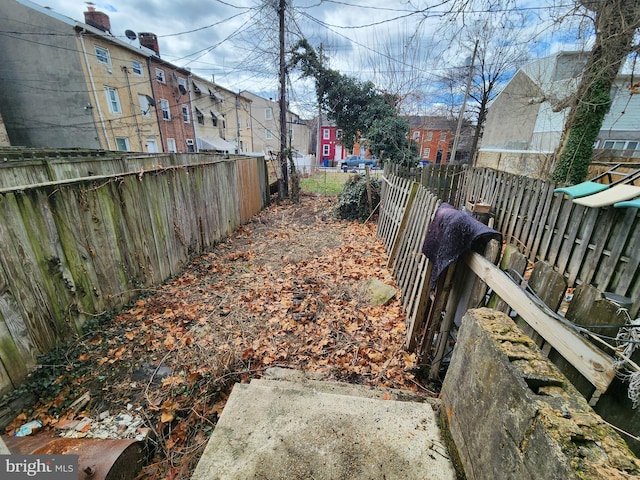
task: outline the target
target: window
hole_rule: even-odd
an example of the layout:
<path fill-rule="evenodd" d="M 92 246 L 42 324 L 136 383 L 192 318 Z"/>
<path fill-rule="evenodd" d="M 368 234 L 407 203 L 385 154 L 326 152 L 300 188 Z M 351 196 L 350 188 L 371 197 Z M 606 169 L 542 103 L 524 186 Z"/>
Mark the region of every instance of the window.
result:
<path fill-rule="evenodd" d="M 116 137 L 116 146 L 118 151 L 129 151 L 129 143 L 128 138 L 124 137 Z"/>
<path fill-rule="evenodd" d="M 269 140 L 273 138 L 273 135 L 271 129 L 265 129 L 265 139 Z"/>
<path fill-rule="evenodd" d="M 95 52 L 98 62 L 106 64 L 111 64 L 111 62 L 109 52 L 106 48 L 101 47 L 97 45 L 95 45 Z"/>
<path fill-rule="evenodd" d="M 166 83 L 166 81 L 165 72 L 161 69 L 156 68 L 155 73 L 156 71 L 156 77 L 158 81 L 162 83 Z"/>
<path fill-rule="evenodd" d="M 163 120 L 167 120 L 167 121 L 171 120 L 171 115 L 170 111 L 169 102 L 168 101 L 164 99 L 160 99 L 159 102 L 162 112 L 162 116 Z"/>
<path fill-rule="evenodd" d="M 420 136 L 420 132 L 421 131 L 417 130 L 413 132 L 413 140 L 417 142 L 419 141 Z"/>
<path fill-rule="evenodd" d="M 158 149 L 156 139 L 154 138 L 147 138 L 146 141 L 146 147 L 148 152 L 151 153 L 158 153 Z"/>
<path fill-rule="evenodd" d="M 105 91 L 110 113 L 121 113 L 121 107 L 118 94 L 117 89 L 110 87 L 105 87 Z"/>
<path fill-rule="evenodd" d="M 426 134 L 426 141 L 431 141 L 433 138 L 433 131 L 427 131 Z"/>
<path fill-rule="evenodd" d="M 294 140 L 294 130 L 292 126 L 289 129 L 289 140 L 292 141 Z"/>
<path fill-rule="evenodd" d="M 218 117 L 212 112 L 210 112 L 210 113 L 212 117 L 212 123 L 214 127 L 217 127 L 218 125 Z"/>
<path fill-rule="evenodd" d="M 186 139 L 187 151 L 192 153 L 195 152 L 195 148 L 193 139 Z"/>
<path fill-rule="evenodd" d="M 327 140 L 330 139 L 330 129 L 323 129 L 323 139 Z"/>
<path fill-rule="evenodd" d="M 271 107 L 267 107 L 266 109 L 265 107 L 265 120 L 272 120 L 273 118 L 273 112 Z"/>
<path fill-rule="evenodd" d="M 441 132 L 440 137 L 440 141 L 446 141 L 447 137 L 447 133 L 448 132 L 445 131 Z"/>
<path fill-rule="evenodd" d="M 423 148 L 422 157 L 426 159 L 428 159 L 430 156 L 430 148 Z"/>
<path fill-rule="evenodd" d="M 190 121 L 190 115 L 188 105 L 182 105 L 182 114 L 184 123 L 189 123 Z"/>
<path fill-rule="evenodd" d="M 181 95 L 185 95 L 187 92 L 187 84 L 186 79 L 182 78 L 183 77 L 178 77 L 178 87 Z"/>
<path fill-rule="evenodd" d="M 132 61 L 132 70 L 134 74 L 141 76 L 143 75 L 143 66 L 141 62 L 136 61 Z"/>
<path fill-rule="evenodd" d="M 330 146 L 328 145 L 323 145 L 323 157 L 328 157 L 330 152 Z"/>
<path fill-rule="evenodd" d="M 167 138 L 167 143 L 168 151 L 174 153 L 178 152 L 177 151 L 176 142 L 174 138 Z"/>
<path fill-rule="evenodd" d="M 151 115 L 150 111 L 151 107 L 148 96 L 140 94 L 138 94 L 139 103 L 142 115 L 142 116 L 146 117 L 150 117 Z"/>
<path fill-rule="evenodd" d="M 202 112 L 198 109 L 196 107 L 196 115 L 198 124 L 204 125 L 204 116 Z"/>
<path fill-rule="evenodd" d="M 337 140 L 341 140 L 343 137 L 343 131 L 342 129 L 338 129 L 336 132 L 336 136 Z"/>
<path fill-rule="evenodd" d="M 246 127 L 247 129 L 250 128 L 250 120 L 248 117 L 246 120 Z"/>

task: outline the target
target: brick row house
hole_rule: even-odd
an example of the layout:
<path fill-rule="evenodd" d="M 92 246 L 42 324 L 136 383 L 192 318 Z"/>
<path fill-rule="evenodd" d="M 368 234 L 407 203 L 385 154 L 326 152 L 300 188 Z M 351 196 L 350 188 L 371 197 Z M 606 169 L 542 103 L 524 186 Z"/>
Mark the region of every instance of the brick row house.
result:
<path fill-rule="evenodd" d="M 453 140 L 453 132 L 455 128 L 451 121 L 443 117 L 431 116 L 411 116 L 407 118 L 409 122 L 409 139 L 417 144 L 419 148 L 418 154 L 421 162 L 423 165 L 427 163 L 440 164 L 450 163 L 450 152 Z"/>
<path fill-rule="evenodd" d="M 11 145 L 31 147 L 96 149 L 152 153 L 207 151 L 230 153 L 254 152 L 252 98 L 217 85 L 161 58 L 157 36 L 153 33 L 125 31 L 128 42 L 112 35 L 109 16 L 90 6 L 84 14 L 84 22 L 77 21 L 26 0 L 4 0 L 0 5 L 0 29 L 13 34 L 0 36 L 0 62 L 2 66 L 0 108 Z"/>

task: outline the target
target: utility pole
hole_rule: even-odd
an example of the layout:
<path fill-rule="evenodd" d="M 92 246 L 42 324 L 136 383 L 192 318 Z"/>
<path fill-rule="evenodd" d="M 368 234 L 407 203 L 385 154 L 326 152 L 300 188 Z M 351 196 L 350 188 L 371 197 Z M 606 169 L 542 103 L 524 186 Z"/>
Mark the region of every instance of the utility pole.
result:
<path fill-rule="evenodd" d="M 469 94 L 472 79 L 473 75 L 473 71 L 478 45 L 478 40 L 476 40 L 470 65 L 465 94 L 458 120 L 458 122 L 453 144 L 450 158 L 452 162 L 455 162 L 455 155 L 456 155 L 458 146 L 460 133 L 466 107 L 467 98 Z"/>
<path fill-rule="evenodd" d="M 280 93 L 279 104 L 280 116 L 279 114 L 280 126 L 280 153 L 281 181 L 279 187 L 279 198 L 282 200 L 288 197 L 288 174 L 287 133 L 287 128 L 286 115 L 287 111 L 286 94 L 286 74 L 285 51 L 285 16 L 286 0 L 279 0 L 278 12 L 279 22 L 279 57 L 280 61 L 279 66 Z"/>
<path fill-rule="evenodd" d="M 318 103 L 318 121 L 317 130 L 316 153 L 316 168 L 319 167 L 322 161 L 322 149 L 321 135 L 322 113 L 322 107 L 319 101 Z M 323 45 L 321 42 L 318 49 L 318 56 L 320 64 L 322 65 L 323 59 Z"/>

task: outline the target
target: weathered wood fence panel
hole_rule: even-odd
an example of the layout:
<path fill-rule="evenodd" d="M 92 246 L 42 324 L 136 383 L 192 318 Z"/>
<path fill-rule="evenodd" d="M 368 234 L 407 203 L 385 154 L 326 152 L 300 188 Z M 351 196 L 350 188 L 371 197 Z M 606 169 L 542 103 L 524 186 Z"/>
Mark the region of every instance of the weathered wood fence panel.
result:
<path fill-rule="evenodd" d="M 0 259 L 0 394 L 19 385 L 36 362 L 37 355 L 47 352 L 70 333 L 78 332 L 87 316 L 118 309 L 139 294 L 140 289 L 154 287 L 180 271 L 191 256 L 215 244 L 265 206 L 270 198 L 264 158 L 218 159 L 212 162 L 101 176 L 12 188 L 0 189 L 0 244 L 4 247 Z"/>
<path fill-rule="evenodd" d="M 0 148 L 0 188 L 4 188 L 96 176 L 152 170 L 162 167 L 207 163 L 224 159 L 224 155 L 217 155 L 198 153 L 181 153 L 133 154 L 97 151 L 92 154 L 87 151 L 32 149 Z M 243 159 L 250 160 L 250 156 L 232 155 L 230 159 L 238 160 Z"/>
<path fill-rule="evenodd" d="M 463 184 L 464 200 L 491 202 L 495 221 L 494 227 L 504 235 L 505 241 L 516 244 L 532 263 L 542 260 L 547 262 L 567 278 L 570 287 L 583 284 L 594 284 L 599 290 L 627 297 L 634 302 L 629 313 L 635 317 L 640 309 L 640 282 L 638 237 L 640 233 L 640 211 L 636 209 L 618 209 L 611 207 L 592 209 L 573 204 L 570 198 L 566 198 L 560 193 L 553 193 L 555 186 L 549 182 L 483 168 L 465 170 Z M 459 199 L 458 208 L 463 206 L 463 199 Z"/>

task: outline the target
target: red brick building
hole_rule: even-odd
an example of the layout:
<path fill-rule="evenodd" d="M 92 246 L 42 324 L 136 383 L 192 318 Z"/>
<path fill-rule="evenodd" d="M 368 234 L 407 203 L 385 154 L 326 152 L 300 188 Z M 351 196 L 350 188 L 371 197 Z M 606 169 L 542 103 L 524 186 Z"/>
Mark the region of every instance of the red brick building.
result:
<path fill-rule="evenodd" d="M 409 138 L 419 146 L 418 154 L 422 163 L 446 164 L 450 162 L 449 157 L 453 141 L 455 126 L 453 122 L 442 117 L 428 116 L 412 116 L 408 118 L 410 131 Z"/>
<path fill-rule="evenodd" d="M 155 35 L 150 33 L 140 33 L 139 36 L 141 44 L 155 51 L 157 56 L 151 57 L 149 66 L 155 105 L 148 105 L 145 110 L 144 98 L 140 99 L 143 115 L 156 114 L 160 129 L 162 144 L 162 152 L 196 152 L 196 139 L 189 91 L 190 85 L 190 72 L 160 59 L 157 39 Z"/>
<path fill-rule="evenodd" d="M 320 128 L 320 137 L 319 141 L 320 151 L 320 160 L 319 165 L 333 166 L 337 166 L 341 160 L 345 158 L 348 154 L 342 142 L 342 130 L 338 128 L 332 123 L 323 118 L 323 121 Z"/>

